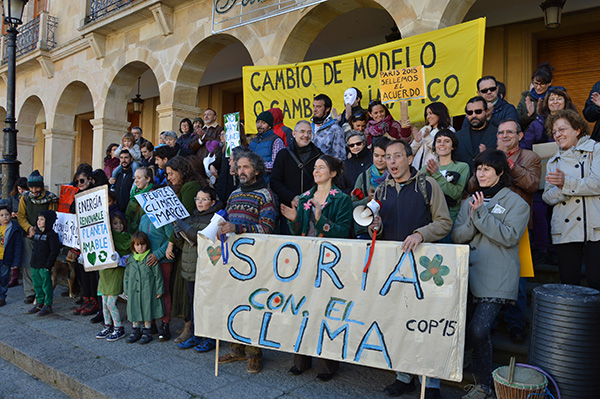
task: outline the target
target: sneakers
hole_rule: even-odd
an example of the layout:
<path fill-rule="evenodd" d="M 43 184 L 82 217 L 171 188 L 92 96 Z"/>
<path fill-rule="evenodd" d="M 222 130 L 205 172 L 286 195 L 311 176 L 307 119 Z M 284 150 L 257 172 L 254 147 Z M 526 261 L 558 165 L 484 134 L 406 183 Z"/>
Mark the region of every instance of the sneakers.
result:
<path fill-rule="evenodd" d="M 139 343 L 143 345 L 148 343 L 152 341 L 153 339 L 151 329 L 144 328 L 142 331 L 142 335 L 140 340 Z"/>
<path fill-rule="evenodd" d="M 142 335 L 139 327 L 134 327 L 132 330 L 132 332 L 125 342 L 129 343 L 134 343 L 140 340 Z"/>
<path fill-rule="evenodd" d="M 397 397 L 402 395 L 402 394 L 414 391 L 416 388 L 413 380 L 409 383 L 405 383 L 399 380 L 395 380 L 392 384 L 389 385 L 384 388 L 384 393 L 391 397 Z"/>
<path fill-rule="evenodd" d="M 51 313 L 52 313 L 52 306 L 50 305 L 45 305 L 37 312 L 37 316 L 45 316 Z"/>
<path fill-rule="evenodd" d="M 162 342 L 165 342 L 170 340 L 171 336 L 169 323 L 165 323 L 163 322 L 161 326 L 158 339 Z"/>
<path fill-rule="evenodd" d="M 204 338 L 193 336 L 192 337 L 185 341 L 181 343 L 177 344 L 177 348 L 185 350 L 199 345 L 203 342 Z"/>
<path fill-rule="evenodd" d="M 103 339 L 107 337 L 113 333 L 113 326 L 111 325 L 105 325 L 104 327 L 96 336 L 97 339 Z"/>
<path fill-rule="evenodd" d="M 29 314 L 33 314 L 37 313 L 43 308 L 43 304 L 38 304 L 36 305 L 35 305 L 30 309 L 26 312 Z"/>
<path fill-rule="evenodd" d="M 91 298 L 85 297 L 83 300 L 82 304 L 77 308 L 73 310 L 73 314 L 76 315 L 80 315 L 83 310 L 88 306 L 90 299 Z"/>
<path fill-rule="evenodd" d="M 123 326 L 120 326 L 113 330 L 113 332 L 107 337 L 107 341 L 109 342 L 113 342 L 118 340 L 124 337 L 125 335 L 125 330 Z"/>
<path fill-rule="evenodd" d="M 260 372 L 262 369 L 262 357 L 261 357 L 254 356 L 247 359 L 247 372 L 252 374 Z"/>
<path fill-rule="evenodd" d="M 203 338 L 202 342 L 195 347 L 196 351 L 201 353 L 206 352 L 208 352 L 216 348 L 216 343 L 215 339 L 207 338 Z"/>
<path fill-rule="evenodd" d="M 87 306 L 81 310 L 80 315 L 83 316 L 87 316 L 92 315 L 97 313 L 99 309 L 98 301 L 94 298 L 90 298 Z"/>
<path fill-rule="evenodd" d="M 464 387 L 464 390 L 469 392 L 466 395 L 462 396 L 462 399 L 495 399 L 496 397 L 492 391 L 488 388 L 484 387 L 484 386 L 479 384 L 475 385 L 470 384 Z"/>
<path fill-rule="evenodd" d="M 230 351 L 232 352 L 229 352 L 224 355 L 219 356 L 219 361 L 218 359 L 219 364 L 225 364 L 233 362 L 242 361 L 246 359 L 245 354 L 243 353 L 239 353 L 235 351 Z"/>

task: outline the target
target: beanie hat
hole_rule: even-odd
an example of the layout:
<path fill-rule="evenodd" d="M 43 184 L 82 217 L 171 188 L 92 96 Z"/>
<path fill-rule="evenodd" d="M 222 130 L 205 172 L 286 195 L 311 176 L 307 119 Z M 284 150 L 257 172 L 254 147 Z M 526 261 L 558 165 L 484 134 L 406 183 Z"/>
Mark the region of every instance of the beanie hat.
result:
<path fill-rule="evenodd" d="M 272 114 L 268 111 L 264 111 L 260 114 L 259 114 L 256 120 L 257 122 L 261 120 L 265 122 L 271 127 L 273 127 L 273 123 L 274 119 Z"/>
<path fill-rule="evenodd" d="M 43 178 L 40 174 L 38 170 L 34 170 L 29 176 L 27 182 L 27 186 L 30 187 L 38 187 L 42 188 L 44 187 L 44 183 Z"/>

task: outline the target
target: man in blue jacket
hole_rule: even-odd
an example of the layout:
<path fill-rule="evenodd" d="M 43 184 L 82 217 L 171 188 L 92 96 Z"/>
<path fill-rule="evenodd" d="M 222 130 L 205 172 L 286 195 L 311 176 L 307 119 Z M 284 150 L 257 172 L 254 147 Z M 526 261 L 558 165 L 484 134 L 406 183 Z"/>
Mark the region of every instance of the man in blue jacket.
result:
<path fill-rule="evenodd" d="M 499 83 L 494 76 L 489 75 L 481 78 L 477 81 L 477 95 L 483 97 L 487 103 L 488 107 L 491 111 L 491 115 L 488 113 L 489 122 L 497 127 L 501 121 L 508 119 L 519 120 L 515 106 L 507 102 L 500 94 L 500 88 Z M 467 127 L 469 123 L 466 117 L 462 126 L 463 129 Z"/>

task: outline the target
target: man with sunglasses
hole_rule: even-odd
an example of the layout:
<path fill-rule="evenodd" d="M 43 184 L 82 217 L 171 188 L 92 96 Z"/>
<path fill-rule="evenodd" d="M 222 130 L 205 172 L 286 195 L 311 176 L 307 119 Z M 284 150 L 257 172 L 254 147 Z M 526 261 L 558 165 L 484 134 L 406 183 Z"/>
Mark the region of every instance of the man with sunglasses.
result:
<path fill-rule="evenodd" d="M 487 101 L 482 96 L 477 96 L 469 99 L 465 108 L 466 118 L 468 122 L 468 126 L 463 128 L 456 133 L 459 140 L 456 156 L 457 161 L 464 162 L 470 165 L 471 174 L 474 174 L 474 159 L 477 154 L 487 149 L 496 149 L 497 143 L 497 127 L 488 121 L 489 110 Z"/>
<path fill-rule="evenodd" d="M 477 81 L 477 94 L 486 100 L 489 110 L 491 110 L 491 117 L 488 121 L 497 126 L 502 121 L 506 119 L 511 119 L 518 120 L 518 113 L 514 105 L 508 103 L 500 94 L 500 82 L 498 82 L 494 76 L 489 75 L 481 78 Z M 466 117 L 462 126 L 463 129 L 467 127 L 469 123 Z"/>

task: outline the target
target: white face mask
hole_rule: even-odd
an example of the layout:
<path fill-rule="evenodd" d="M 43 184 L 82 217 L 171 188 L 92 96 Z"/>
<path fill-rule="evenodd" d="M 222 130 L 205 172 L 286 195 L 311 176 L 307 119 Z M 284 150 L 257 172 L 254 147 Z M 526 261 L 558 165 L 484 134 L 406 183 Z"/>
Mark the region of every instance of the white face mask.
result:
<path fill-rule="evenodd" d="M 357 98 L 357 92 L 355 88 L 348 88 L 344 93 L 344 98 L 345 104 L 353 105 Z"/>

